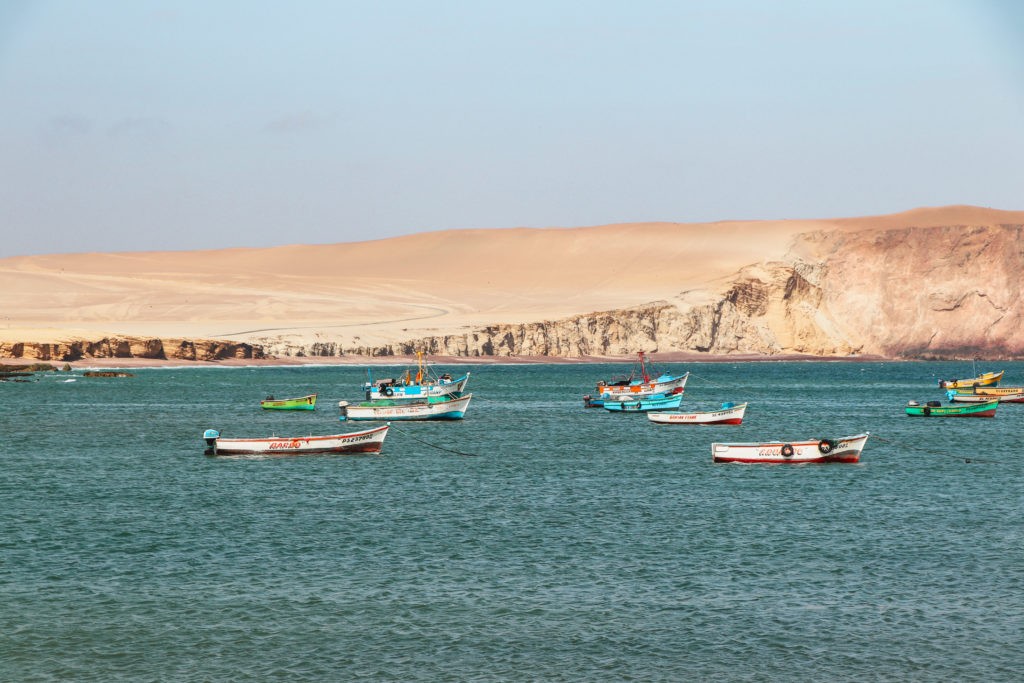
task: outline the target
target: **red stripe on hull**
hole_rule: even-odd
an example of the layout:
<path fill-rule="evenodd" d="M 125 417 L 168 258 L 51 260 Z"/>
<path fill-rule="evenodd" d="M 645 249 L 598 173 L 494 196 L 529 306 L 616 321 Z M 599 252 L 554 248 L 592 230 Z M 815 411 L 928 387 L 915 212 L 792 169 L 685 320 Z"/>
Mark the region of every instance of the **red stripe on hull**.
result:
<path fill-rule="evenodd" d="M 721 463 L 762 464 L 816 464 L 839 463 L 859 463 L 859 454 L 852 455 L 824 456 L 811 460 L 776 459 L 754 458 L 742 458 L 722 457 L 714 456 L 713 461 Z"/>
<path fill-rule="evenodd" d="M 983 417 L 994 418 L 996 415 L 996 409 L 970 413 L 962 413 L 940 414 L 932 413 L 929 415 L 908 413 L 908 416 L 913 417 L 943 417 L 947 418 L 958 417 Z"/>

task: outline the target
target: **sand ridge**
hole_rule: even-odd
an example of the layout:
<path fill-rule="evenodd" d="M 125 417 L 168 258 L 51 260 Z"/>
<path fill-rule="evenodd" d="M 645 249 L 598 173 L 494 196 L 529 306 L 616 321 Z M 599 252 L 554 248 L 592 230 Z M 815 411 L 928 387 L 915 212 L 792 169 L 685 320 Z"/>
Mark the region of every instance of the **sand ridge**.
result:
<path fill-rule="evenodd" d="M 297 341 L 337 338 L 373 343 L 447 333 L 490 324 L 552 320 L 583 313 L 635 306 L 716 288 L 744 266 L 783 259 L 797 235 L 819 231 L 880 229 L 910 225 L 1024 223 L 1024 213 L 955 205 L 873 217 L 817 220 L 728 221 L 704 224 L 640 223 L 571 228 L 446 230 L 366 242 L 178 252 L 131 252 L 27 256 L 0 260 L 0 291 L 4 292 L 0 339 L 8 341 L 51 341 L 108 334 L 250 341 L 270 335 L 289 335 Z"/>

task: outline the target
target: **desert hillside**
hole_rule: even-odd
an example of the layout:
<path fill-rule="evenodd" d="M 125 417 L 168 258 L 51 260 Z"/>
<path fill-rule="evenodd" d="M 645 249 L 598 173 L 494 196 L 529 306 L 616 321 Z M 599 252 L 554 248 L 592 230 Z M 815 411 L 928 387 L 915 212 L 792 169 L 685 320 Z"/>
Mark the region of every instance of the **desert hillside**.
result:
<path fill-rule="evenodd" d="M 102 357 L 217 359 L 236 357 L 318 357 L 403 355 L 420 348 L 437 355 L 582 357 L 627 355 L 637 351 L 772 355 L 798 353 L 832 356 L 867 354 L 891 357 L 1024 357 L 1019 277 L 1024 261 L 1024 213 L 955 205 L 875 217 L 822 220 L 736 221 L 702 224 L 648 223 L 572 228 L 441 231 L 369 242 L 190 252 L 47 255 L 0 259 L 4 319 L 0 335 L 0 357 L 51 360 Z"/>

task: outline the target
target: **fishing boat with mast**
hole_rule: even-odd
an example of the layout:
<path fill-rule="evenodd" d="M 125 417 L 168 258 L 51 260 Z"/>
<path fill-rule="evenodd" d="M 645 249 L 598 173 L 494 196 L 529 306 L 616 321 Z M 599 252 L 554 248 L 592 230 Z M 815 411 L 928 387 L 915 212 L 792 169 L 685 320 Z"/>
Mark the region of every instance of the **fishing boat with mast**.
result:
<path fill-rule="evenodd" d="M 463 395 L 470 373 L 466 373 L 460 377 L 454 378 L 448 373 L 436 374 L 426 360 L 424 352 L 417 352 L 417 363 L 414 375 L 411 369 L 407 369 L 403 375 L 397 378 L 389 378 L 373 379 L 369 367 L 367 371 L 368 380 L 362 386 L 367 401 L 384 400 L 400 401 L 405 400 L 414 400 L 423 401 L 429 398 L 457 398 Z"/>
<path fill-rule="evenodd" d="M 656 376 L 652 374 L 645 352 L 639 351 L 637 360 L 628 376 L 616 377 L 606 381 L 602 380 L 597 382 L 594 395 L 588 394 L 583 397 L 585 407 L 591 408 L 604 407 L 606 402 L 634 402 L 641 398 L 653 397 L 657 395 L 680 394 L 684 392 L 689 373 L 674 375 L 664 372 L 658 372 Z"/>
<path fill-rule="evenodd" d="M 385 421 L 408 420 L 457 420 L 463 418 L 472 397 L 471 392 L 457 397 L 427 397 L 417 401 L 383 399 L 352 403 L 343 400 L 337 403 L 341 412 L 340 420 L 372 420 Z"/>
<path fill-rule="evenodd" d="M 986 372 L 971 378 L 959 379 L 939 380 L 939 387 L 947 389 L 963 389 L 979 387 L 993 387 L 997 386 L 1005 371 L 999 371 L 997 372 Z"/>

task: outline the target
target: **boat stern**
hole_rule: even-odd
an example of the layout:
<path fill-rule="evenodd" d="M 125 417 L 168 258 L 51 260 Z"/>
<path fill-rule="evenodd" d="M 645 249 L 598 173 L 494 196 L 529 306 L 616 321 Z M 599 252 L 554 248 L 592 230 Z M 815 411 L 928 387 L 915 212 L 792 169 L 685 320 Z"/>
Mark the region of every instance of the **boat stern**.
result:
<path fill-rule="evenodd" d="M 203 438 L 206 444 L 206 448 L 203 454 L 210 455 L 217 455 L 217 441 L 220 436 L 220 431 L 213 429 L 206 429 L 203 435 Z"/>

